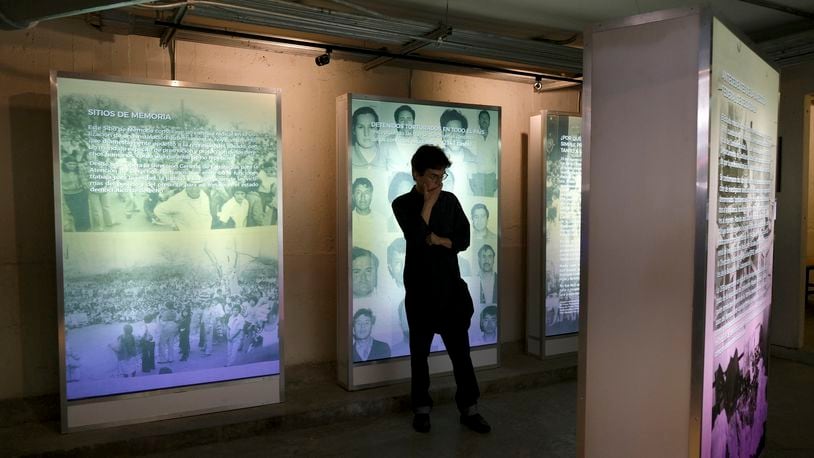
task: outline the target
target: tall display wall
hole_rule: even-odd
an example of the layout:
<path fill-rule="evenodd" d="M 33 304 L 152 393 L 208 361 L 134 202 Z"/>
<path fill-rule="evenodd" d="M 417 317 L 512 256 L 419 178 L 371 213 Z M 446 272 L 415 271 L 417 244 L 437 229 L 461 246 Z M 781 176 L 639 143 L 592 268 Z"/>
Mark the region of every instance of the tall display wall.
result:
<path fill-rule="evenodd" d="M 337 98 L 337 220 L 338 336 L 337 354 L 339 382 L 349 390 L 409 378 L 409 334 L 404 307 L 403 267 L 406 244 L 391 209 L 392 200 L 412 189 L 411 158 L 416 149 L 423 144 L 434 144 L 443 148 L 452 163 L 442 187 L 456 195 L 470 221 L 471 239 L 469 248 L 459 254 L 459 266 L 475 305 L 469 333 L 475 367 L 493 366 L 498 363 L 499 327 L 499 205 L 500 109 L 496 107 L 437 103 L 350 94 Z M 433 373 L 452 370 L 439 335 L 432 344 L 430 367 Z"/>
<path fill-rule="evenodd" d="M 716 18 L 712 31 L 712 62 L 710 75 L 709 174 L 710 181 L 706 277 L 706 315 L 705 324 L 702 441 L 702 457 L 744 456 L 759 456 L 765 442 L 767 414 L 768 348 L 769 317 L 772 293 L 776 166 L 779 95 L 779 74 Z"/>
<path fill-rule="evenodd" d="M 540 356 L 576 351 L 579 319 L 581 217 L 582 159 L 582 119 L 576 114 L 544 111 L 530 119 L 527 191 L 527 352 Z"/>
<path fill-rule="evenodd" d="M 578 455 L 742 457 L 759 456 L 765 443 L 768 323 L 771 299 L 779 74 L 745 42 L 709 11 L 694 8 L 653 13 L 601 24 L 586 33 L 585 156 L 585 206 L 583 264 L 583 292 L 581 309 Z"/>
<path fill-rule="evenodd" d="M 183 83 L 179 81 L 132 81 L 53 72 L 54 169 L 56 213 L 63 430 L 128 423 L 281 401 L 282 254 L 280 156 L 280 96 L 278 90 Z"/>

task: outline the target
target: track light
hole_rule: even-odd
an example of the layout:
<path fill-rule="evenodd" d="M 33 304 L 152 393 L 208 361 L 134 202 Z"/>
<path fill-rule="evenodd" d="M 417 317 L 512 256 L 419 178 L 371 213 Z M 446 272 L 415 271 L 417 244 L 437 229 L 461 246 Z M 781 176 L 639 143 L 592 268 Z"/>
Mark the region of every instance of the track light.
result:
<path fill-rule="evenodd" d="M 533 89 L 535 93 L 541 93 L 543 88 L 542 82 L 542 78 L 541 76 L 537 76 L 535 77 L 535 81 L 533 84 Z"/>
<path fill-rule="evenodd" d="M 331 48 L 327 48 L 325 53 L 316 57 L 315 62 L 317 66 L 323 66 L 329 64 L 331 60 L 331 55 L 332 51 Z"/>

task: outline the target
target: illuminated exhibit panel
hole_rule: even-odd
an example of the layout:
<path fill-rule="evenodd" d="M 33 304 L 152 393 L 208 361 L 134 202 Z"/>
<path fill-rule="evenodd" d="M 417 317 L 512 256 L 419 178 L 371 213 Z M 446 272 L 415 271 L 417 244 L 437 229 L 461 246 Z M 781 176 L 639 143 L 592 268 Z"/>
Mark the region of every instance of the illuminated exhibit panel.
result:
<path fill-rule="evenodd" d="M 548 114 L 545 118 L 545 129 L 546 137 L 544 141 L 545 169 L 545 328 L 546 337 L 578 332 L 579 320 L 580 261 L 582 166 L 582 152 L 581 117 L 575 116 Z"/>
<path fill-rule="evenodd" d="M 125 397 L 115 395 L 254 378 L 261 379 L 280 374 L 281 274 L 279 148 L 279 94 L 274 90 L 186 84 L 105 80 L 59 73 L 53 77 L 56 114 L 55 174 L 63 328 L 63 392 L 71 419 L 71 401 Z M 109 417 L 110 423 L 179 415 L 181 411 L 147 409 L 128 418 L 119 414 Z M 229 400 L 187 406 L 188 411 L 230 408 Z M 269 402 L 235 397 L 234 406 Z M 219 397 L 227 395 L 220 385 Z M 85 425 L 78 421 L 68 427 Z"/>
<path fill-rule="evenodd" d="M 404 307 L 403 267 L 406 247 L 402 232 L 391 210 L 391 201 L 413 188 L 410 160 L 417 148 L 425 143 L 442 147 L 452 162 L 442 188 L 455 194 L 470 222 L 470 247 L 458 255 L 461 274 L 469 288 L 475 307 L 470 329 L 470 343 L 474 347 L 496 344 L 498 340 L 498 262 L 499 258 L 498 227 L 499 216 L 498 199 L 500 110 L 495 107 L 433 103 L 349 95 L 339 114 L 347 117 L 347 161 L 340 165 L 340 174 L 345 173 L 347 179 L 349 242 L 347 260 L 349 305 L 344 313 L 348 315 L 348 360 L 353 364 L 409 356 L 409 334 Z M 436 336 L 432 349 L 439 352 L 444 349 L 440 337 Z"/>
<path fill-rule="evenodd" d="M 772 284 L 772 253 L 774 236 L 776 147 L 779 75 L 775 71 L 722 24 L 713 20 L 710 115 L 710 161 L 709 223 L 707 273 L 707 307 L 703 404 L 702 455 L 711 457 L 759 455 L 765 439 L 768 350 L 767 336 Z"/>

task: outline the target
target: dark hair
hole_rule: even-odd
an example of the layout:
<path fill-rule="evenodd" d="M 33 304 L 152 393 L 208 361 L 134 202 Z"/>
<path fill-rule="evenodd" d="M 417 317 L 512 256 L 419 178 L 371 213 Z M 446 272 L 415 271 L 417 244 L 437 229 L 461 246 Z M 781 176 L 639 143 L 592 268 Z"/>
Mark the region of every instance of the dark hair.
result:
<path fill-rule="evenodd" d="M 406 253 L 406 242 L 404 238 L 398 238 L 393 240 L 388 247 L 387 252 L 388 264 L 391 258 L 397 253 Z"/>
<path fill-rule="evenodd" d="M 352 261 L 356 260 L 356 259 L 364 256 L 368 256 L 371 260 L 375 269 L 378 269 L 379 263 L 378 258 L 370 251 L 366 249 L 354 246 L 352 249 Z"/>
<path fill-rule="evenodd" d="M 471 209 L 470 214 L 471 216 L 475 216 L 474 215 L 475 210 L 479 209 L 483 209 L 486 213 L 487 219 L 490 215 L 490 213 L 488 209 L 485 204 L 481 203 L 476 203 Z"/>
<path fill-rule="evenodd" d="M 353 193 L 357 187 L 362 185 L 367 186 L 372 190 L 373 190 L 373 185 L 371 181 L 367 178 L 365 177 L 359 177 L 352 183 L 352 187 L 351 192 Z"/>
<path fill-rule="evenodd" d="M 449 159 L 443 151 L 442 149 L 434 145 L 425 144 L 419 147 L 418 149 L 411 159 L 411 165 L 414 172 L 420 175 L 424 174 L 426 170 L 431 168 L 436 169 L 446 169 L 452 165 Z"/>
<path fill-rule="evenodd" d="M 489 112 L 486 110 L 481 110 L 478 115 L 479 119 L 480 118 L 480 115 L 485 114 L 488 116 L 491 121 L 491 116 Z"/>
<path fill-rule="evenodd" d="M 442 114 L 440 118 L 440 125 L 443 129 L 451 120 L 456 120 L 460 121 L 463 129 L 468 129 L 468 122 L 465 116 L 459 111 L 455 109 L 446 109 Z"/>
<path fill-rule="evenodd" d="M 351 126 L 351 132 L 352 142 L 356 144 L 355 132 L 355 128 L 357 124 L 358 120 L 361 115 L 368 114 L 374 117 L 375 122 L 379 122 L 379 118 L 378 115 L 374 109 L 370 107 L 365 106 L 357 109 L 353 113 L 350 126 Z"/>
<path fill-rule="evenodd" d="M 376 318 L 371 309 L 367 308 L 361 308 L 355 312 L 351 321 L 355 324 L 356 321 L 360 316 L 365 315 L 369 317 L 371 321 L 371 325 L 374 325 L 375 323 Z"/>
<path fill-rule="evenodd" d="M 498 313 L 497 307 L 493 305 L 489 305 L 489 306 L 484 307 L 480 314 L 480 318 L 479 320 L 481 332 L 485 332 L 482 322 L 486 315 L 493 315 L 497 318 L 497 311 Z"/>
<path fill-rule="evenodd" d="M 487 249 L 490 251 L 492 251 L 493 254 L 495 254 L 495 251 L 493 247 L 492 247 L 488 244 L 484 244 L 478 251 L 478 257 L 480 258 Z"/>
<path fill-rule="evenodd" d="M 413 177 L 409 174 L 405 172 L 399 172 L 394 175 L 391 181 L 388 190 L 388 198 L 391 203 L 398 197 L 398 192 L 399 185 L 403 182 L 407 182 L 412 186 L 414 182 Z"/>
<path fill-rule="evenodd" d="M 399 107 L 394 111 L 394 119 L 397 124 L 398 122 L 398 118 L 399 112 L 404 111 L 409 111 L 411 114 L 413 118 L 414 121 L 416 117 L 415 111 L 410 106 L 406 105 L 403 105 Z"/>
<path fill-rule="evenodd" d="M 373 189 L 373 185 L 371 181 L 367 178 L 363 177 L 359 177 L 352 183 L 351 196 L 352 194 L 351 205 L 351 211 L 355 211 L 357 207 L 355 198 L 353 195 L 355 191 L 358 186 L 365 186 L 369 187 L 372 193 Z"/>

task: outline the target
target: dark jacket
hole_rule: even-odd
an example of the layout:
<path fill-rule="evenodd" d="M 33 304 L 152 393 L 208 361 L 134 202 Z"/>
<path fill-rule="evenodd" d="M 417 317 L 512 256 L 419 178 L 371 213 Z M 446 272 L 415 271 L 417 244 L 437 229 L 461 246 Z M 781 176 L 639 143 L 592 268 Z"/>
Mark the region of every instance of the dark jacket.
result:
<path fill-rule="evenodd" d="M 470 228 L 468 219 L 455 195 L 442 190 L 431 212 L 429 224 L 425 223 L 421 215 L 424 200 L 423 195 L 414 189 L 410 192 L 393 200 L 392 208 L 406 240 L 404 283 L 406 292 L 405 305 L 407 320 L 411 331 L 436 332 L 452 327 L 468 328 L 474 309 L 466 283 L 461 279 L 457 254 L 470 246 Z M 452 242 L 452 249 L 437 245 L 431 246 L 426 243 L 426 238 L 431 232 L 441 237 L 449 238 Z"/>

